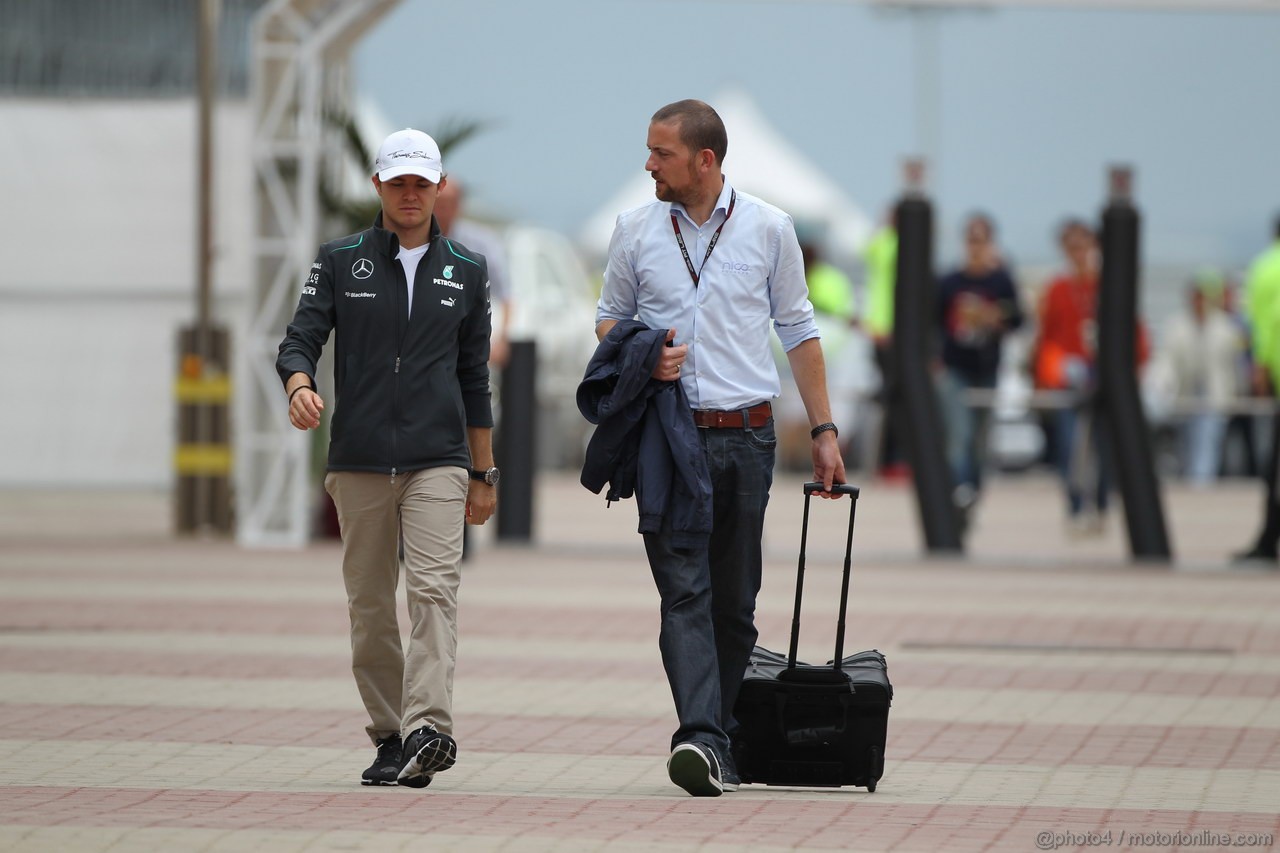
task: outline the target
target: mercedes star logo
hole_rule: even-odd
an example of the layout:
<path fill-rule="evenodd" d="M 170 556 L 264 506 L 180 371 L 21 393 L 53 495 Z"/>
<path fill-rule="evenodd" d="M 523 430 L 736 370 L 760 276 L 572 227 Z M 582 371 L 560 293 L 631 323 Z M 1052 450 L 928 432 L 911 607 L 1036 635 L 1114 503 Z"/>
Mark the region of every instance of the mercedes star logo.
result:
<path fill-rule="evenodd" d="M 363 280 L 369 278 L 372 274 L 374 270 L 374 266 L 370 260 L 362 258 L 355 263 L 352 268 L 352 274 L 356 279 Z"/>

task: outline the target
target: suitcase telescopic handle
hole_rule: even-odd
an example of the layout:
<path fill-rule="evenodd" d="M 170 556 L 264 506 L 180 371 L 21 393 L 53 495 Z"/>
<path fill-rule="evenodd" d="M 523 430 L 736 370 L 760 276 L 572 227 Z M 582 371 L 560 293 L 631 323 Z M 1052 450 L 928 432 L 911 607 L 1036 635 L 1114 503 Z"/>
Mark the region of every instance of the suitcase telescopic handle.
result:
<path fill-rule="evenodd" d="M 833 484 L 831 492 L 835 493 L 852 495 L 855 499 L 859 494 L 859 487 L 855 485 L 842 483 Z M 804 484 L 804 491 L 807 496 L 825 491 L 824 484 L 819 482 L 809 482 Z"/>
<path fill-rule="evenodd" d="M 841 671 L 845 630 L 845 622 L 851 566 L 852 538 L 859 487 L 849 484 L 833 484 L 832 493 L 846 494 L 850 496 L 850 511 L 843 568 L 841 595 L 833 667 L 835 671 Z M 824 484 L 815 482 L 804 483 L 805 500 L 797 575 L 796 591 L 790 648 L 788 658 L 788 670 L 794 670 L 797 664 L 800 621 L 810 505 L 811 495 L 826 491 Z"/>

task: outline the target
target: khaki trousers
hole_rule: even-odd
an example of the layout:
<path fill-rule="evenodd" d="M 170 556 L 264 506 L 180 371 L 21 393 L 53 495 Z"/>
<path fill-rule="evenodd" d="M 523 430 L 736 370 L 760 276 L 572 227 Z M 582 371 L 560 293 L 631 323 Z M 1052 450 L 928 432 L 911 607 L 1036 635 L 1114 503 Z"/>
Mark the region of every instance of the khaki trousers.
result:
<path fill-rule="evenodd" d="M 405 736 L 425 724 L 452 734 L 452 692 L 456 653 L 456 618 L 465 508 L 469 482 L 467 469 L 443 466 L 395 476 L 358 472 L 330 472 L 324 485 L 336 504 L 344 547 L 343 574 L 349 604 L 353 675 L 371 721 L 366 730 L 373 741 L 398 732 Z M 399 547 L 402 536 L 410 631 L 407 650 L 402 648 L 397 615 L 396 593 L 399 579 Z"/>

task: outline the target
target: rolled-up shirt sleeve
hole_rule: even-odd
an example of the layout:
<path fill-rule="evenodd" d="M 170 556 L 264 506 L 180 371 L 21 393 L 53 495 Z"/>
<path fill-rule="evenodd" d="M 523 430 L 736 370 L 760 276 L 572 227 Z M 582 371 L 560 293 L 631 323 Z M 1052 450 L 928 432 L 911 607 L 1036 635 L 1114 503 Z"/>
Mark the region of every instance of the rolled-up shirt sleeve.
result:
<path fill-rule="evenodd" d="M 611 238 L 601 294 L 597 307 L 596 325 L 605 320 L 628 320 L 636 317 L 638 281 L 632 257 L 630 243 L 622 217 L 618 218 Z"/>
<path fill-rule="evenodd" d="M 821 337 L 809 297 L 803 262 L 792 219 L 788 216 L 779 221 L 773 236 L 775 244 L 774 263 L 769 278 L 769 297 L 775 331 L 786 353 L 806 340 Z"/>

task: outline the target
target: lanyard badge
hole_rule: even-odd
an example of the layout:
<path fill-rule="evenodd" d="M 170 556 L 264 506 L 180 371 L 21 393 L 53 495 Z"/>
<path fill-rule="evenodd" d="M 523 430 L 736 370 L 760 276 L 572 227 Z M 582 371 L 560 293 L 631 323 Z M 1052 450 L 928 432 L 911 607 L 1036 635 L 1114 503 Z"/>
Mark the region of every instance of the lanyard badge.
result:
<path fill-rule="evenodd" d="M 670 216 L 674 233 L 688 271 L 695 288 L 698 286 L 700 278 L 699 270 L 695 270 L 683 239 L 676 214 L 673 210 Z M 715 231 L 709 243 L 701 265 L 703 268 L 711 255 L 717 243 L 722 231 L 732 214 L 736 203 L 736 190 L 731 190 L 731 196 L 725 219 Z"/>

